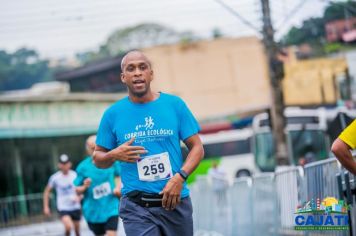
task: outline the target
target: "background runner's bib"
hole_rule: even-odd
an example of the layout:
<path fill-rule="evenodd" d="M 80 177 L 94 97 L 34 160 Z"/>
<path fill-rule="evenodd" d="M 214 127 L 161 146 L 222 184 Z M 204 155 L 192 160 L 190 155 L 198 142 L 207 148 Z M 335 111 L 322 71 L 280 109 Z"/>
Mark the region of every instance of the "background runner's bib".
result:
<path fill-rule="evenodd" d="M 93 197 L 94 199 L 98 199 L 105 196 L 109 195 L 111 192 L 111 187 L 109 182 L 105 182 L 93 188 Z"/>
<path fill-rule="evenodd" d="M 166 179 L 173 177 L 172 170 L 168 152 L 164 152 L 164 153 L 157 154 L 155 155 L 147 156 L 137 162 L 137 166 L 139 175 L 139 179 L 142 181 L 154 181 Z"/>

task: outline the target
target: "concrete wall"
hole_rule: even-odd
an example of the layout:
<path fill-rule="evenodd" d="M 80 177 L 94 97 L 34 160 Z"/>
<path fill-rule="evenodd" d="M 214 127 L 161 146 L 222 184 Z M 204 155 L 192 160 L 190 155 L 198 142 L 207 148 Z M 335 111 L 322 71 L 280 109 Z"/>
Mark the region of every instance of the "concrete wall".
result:
<path fill-rule="evenodd" d="M 285 77 L 283 81 L 283 86 L 285 103 L 289 105 L 305 105 L 330 104 L 335 104 L 340 97 L 338 84 L 335 79 L 340 75 L 342 75 L 347 67 L 346 60 L 344 59 L 339 59 L 324 58 L 320 59 L 312 59 L 301 61 L 297 61 L 285 64 Z"/>
<path fill-rule="evenodd" d="M 188 44 L 179 44 L 153 47 L 144 50 L 147 56 L 152 60 L 155 78 L 152 84 L 153 89 L 176 94 L 182 97 L 194 113 L 200 120 L 242 113 L 255 110 L 259 110 L 269 107 L 271 103 L 271 92 L 269 83 L 267 66 L 262 43 L 257 37 L 245 37 L 236 39 L 221 39 L 210 41 L 204 41 Z M 286 105 L 299 105 L 303 106 L 329 104 L 335 104 L 340 97 L 339 90 L 339 83 L 334 79 L 343 74 L 347 66 L 345 59 L 341 58 L 324 58 L 299 61 L 293 56 L 295 52 L 291 51 L 285 63 L 285 77 L 283 81 L 284 96 Z"/>
<path fill-rule="evenodd" d="M 186 102 L 198 119 L 203 119 L 225 115 L 236 112 L 257 109 L 270 105 L 270 93 L 268 79 L 268 75 L 262 42 L 255 37 L 246 37 L 237 39 L 222 39 L 211 41 L 205 41 L 183 45 L 159 46 L 143 50 L 152 61 L 155 77 L 152 87 L 156 90 L 176 94 L 182 97 Z"/>

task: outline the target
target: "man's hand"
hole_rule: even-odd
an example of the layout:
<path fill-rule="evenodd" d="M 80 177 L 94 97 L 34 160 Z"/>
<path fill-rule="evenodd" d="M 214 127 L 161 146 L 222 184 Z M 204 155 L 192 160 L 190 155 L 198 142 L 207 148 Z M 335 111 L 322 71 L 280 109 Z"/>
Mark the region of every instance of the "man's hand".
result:
<path fill-rule="evenodd" d="M 48 206 L 44 208 L 44 212 L 45 216 L 51 216 L 51 212 L 49 207 Z"/>
<path fill-rule="evenodd" d="M 178 173 L 175 175 L 169 180 L 164 188 L 160 194 L 163 194 L 162 203 L 162 207 L 166 209 L 167 210 L 174 210 L 179 203 L 180 203 L 180 199 L 181 191 L 183 187 L 184 180 Z"/>
<path fill-rule="evenodd" d="M 146 154 L 147 152 L 143 146 L 131 146 L 135 139 L 136 138 L 131 138 L 130 140 L 124 143 L 118 147 L 110 151 L 109 154 L 115 157 L 115 159 L 120 161 L 134 163 L 138 160 L 140 159 L 140 154 Z"/>
<path fill-rule="evenodd" d="M 92 180 L 90 178 L 86 178 L 83 183 L 83 185 L 86 189 L 90 187 Z"/>
<path fill-rule="evenodd" d="M 74 200 L 80 202 L 83 197 L 82 194 L 90 187 L 92 180 L 90 178 L 86 178 L 85 180 L 84 178 L 83 185 L 79 186 L 76 187 L 76 192 L 79 197 L 76 199 Z"/>
<path fill-rule="evenodd" d="M 113 194 L 119 198 L 121 197 L 121 192 L 120 188 L 116 188 L 118 187 L 114 188 L 113 193 Z"/>

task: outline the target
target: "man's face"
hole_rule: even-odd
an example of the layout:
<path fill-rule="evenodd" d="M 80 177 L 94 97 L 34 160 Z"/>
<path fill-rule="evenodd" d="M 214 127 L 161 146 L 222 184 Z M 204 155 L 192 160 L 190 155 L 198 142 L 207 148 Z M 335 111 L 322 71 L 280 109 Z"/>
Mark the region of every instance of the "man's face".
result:
<path fill-rule="evenodd" d="M 71 168 L 71 162 L 66 162 L 68 163 L 58 163 L 58 167 L 60 170 L 61 171 L 64 173 L 68 173 L 68 172 Z"/>
<path fill-rule="evenodd" d="M 147 59 L 142 53 L 134 53 L 128 54 L 125 58 L 125 60 L 121 77 L 122 82 L 126 84 L 128 88 L 130 94 L 135 96 L 140 97 L 144 96 L 150 89 L 150 84 L 153 78 L 153 72 L 149 63 Z"/>

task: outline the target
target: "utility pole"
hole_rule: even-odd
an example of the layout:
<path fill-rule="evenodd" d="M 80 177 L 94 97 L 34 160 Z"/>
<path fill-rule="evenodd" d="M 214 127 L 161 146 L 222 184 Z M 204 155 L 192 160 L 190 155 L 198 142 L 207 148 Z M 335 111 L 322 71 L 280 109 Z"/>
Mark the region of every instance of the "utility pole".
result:
<path fill-rule="evenodd" d="M 288 165 L 289 163 L 286 140 L 286 136 L 284 132 L 285 123 L 284 114 L 284 103 L 282 86 L 283 70 L 283 64 L 278 58 L 278 49 L 276 44 L 274 40 L 274 32 L 271 21 L 270 9 L 269 4 L 269 0 L 261 0 L 262 11 L 263 15 L 263 41 L 267 57 L 270 81 L 271 92 L 272 98 L 270 123 L 272 127 L 272 132 L 275 143 L 276 157 L 276 161 L 277 165 Z"/>

